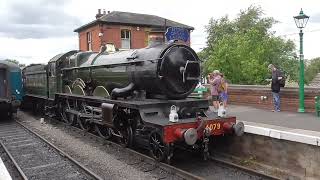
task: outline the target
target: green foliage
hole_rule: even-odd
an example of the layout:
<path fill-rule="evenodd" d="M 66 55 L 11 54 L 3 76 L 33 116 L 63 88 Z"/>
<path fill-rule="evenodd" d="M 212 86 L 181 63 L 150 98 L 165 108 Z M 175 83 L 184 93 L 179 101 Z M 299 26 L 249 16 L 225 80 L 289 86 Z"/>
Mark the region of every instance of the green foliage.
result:
<path fill-rule="evenodd" d="M 318 73 L 320 73 L 320 57 L 316 58 L 310 60 L 310 64 L 306 66 L 305 71 L 305 83 L 308 84 L 313 80 Z"/>
<path fill-rule="evenodd" d="M 6 59 L 4 60 L 18 65 L 19 65 L 20 68 L 22 68 L 26 66 L 25 64 L 20 64 L 18 60 L 12 59 Z"/>
<path fill-rule="evenodd" d="M 18 61 L 14 59 L 6 59 L 4 60 L 18 65 L 19 65 L 19 61 Z"/>
<path fill-rule="evenodd" d="M 289 75 L 291 80 L 297 80 L 298 62 L 294 57 L 295 44 L 290 40 L 285 40 L 279 37 L 277 37 L 269 30 L 276 21 L 270 17 L 262 17 L 263 13 L 260 7 L 250 6 L 247 10 L 241 11 L 235 20 L 230 20 L 227 15 L 218 19 L 211 19 L 208 26 L 206 28 L 208 34 L 207 41 L 207 47 L 202 50 L 199 54 L 199 57 L 204 61 L 203 66 L 203 70 L 204 74 L 207 74 L 215 69 L 221 70 L 231 82 L 237 84 L 262 84 L 266 83 L 265 80 L 270 74 L 267 68 L 268 64 L 272 63 L 284 71 Z"/>

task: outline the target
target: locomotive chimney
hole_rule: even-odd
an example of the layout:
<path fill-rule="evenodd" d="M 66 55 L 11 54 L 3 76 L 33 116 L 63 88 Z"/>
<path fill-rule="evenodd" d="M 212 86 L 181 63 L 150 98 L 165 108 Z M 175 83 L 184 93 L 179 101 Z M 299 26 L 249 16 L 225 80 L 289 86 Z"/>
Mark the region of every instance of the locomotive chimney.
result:
<path fill-rule="evenodd" d="M 100 18 L 103 14 L 101 14 L 101 9 L 98 9 L 98 12 L 95 17 L 96 17 L 96 19 Z"/>

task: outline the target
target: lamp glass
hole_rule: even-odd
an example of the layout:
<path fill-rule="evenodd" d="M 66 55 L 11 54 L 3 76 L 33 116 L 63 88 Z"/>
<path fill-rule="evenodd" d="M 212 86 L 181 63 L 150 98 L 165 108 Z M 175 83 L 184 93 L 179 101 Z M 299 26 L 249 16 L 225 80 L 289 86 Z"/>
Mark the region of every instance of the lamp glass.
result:
<path fill-rule="evenodd" d="M 308 21 L 309 17 L 310 16 L 305 15 L 302 10 L 302 8 L 298 16 L 294 16 L 294 19 L 297 27 L 300 28 L 300 29 L 305 27 Z"/>

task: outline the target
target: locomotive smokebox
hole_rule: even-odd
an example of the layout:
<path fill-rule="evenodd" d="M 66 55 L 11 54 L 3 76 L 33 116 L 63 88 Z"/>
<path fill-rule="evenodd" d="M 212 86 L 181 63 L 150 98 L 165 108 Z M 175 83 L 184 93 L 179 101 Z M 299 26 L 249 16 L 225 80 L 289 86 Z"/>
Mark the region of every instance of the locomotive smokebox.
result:
<path fill-rule="evenodd" d="M 171 98 L 178 98 L 176 99 L 184 98 L 192 92 L 199 81 L 200 75 L 200 64 L 198 58 L 191 48 L 187 46 L 181 45 L 176 45 L 178 46 L 173 46 L 165 50 L 163 55 L 159 64 L 159 68 L 158 75 L 160 79 L 164 82 L 162 88 L 166 95 Z"/>
<path fill-rule="evenodd" d="M 182 99 L 187 97 L 194 89 L 198 83 L 200 78 L 200 62 L 198 57 L 196 53 L 189 47 L 185 45 L 179 44 L 171 44 L 167 45 L 160 45 L 143 49 L 137 50 L 135 56 L 137 57 L 136 60 L 145 60 L 143 66 L 135 66 L 135 70 L 133 73 L 133 80 L 136 85 L 141 89 L 145 89 L 148 94 L 164 95 L 170 99 Z"/>

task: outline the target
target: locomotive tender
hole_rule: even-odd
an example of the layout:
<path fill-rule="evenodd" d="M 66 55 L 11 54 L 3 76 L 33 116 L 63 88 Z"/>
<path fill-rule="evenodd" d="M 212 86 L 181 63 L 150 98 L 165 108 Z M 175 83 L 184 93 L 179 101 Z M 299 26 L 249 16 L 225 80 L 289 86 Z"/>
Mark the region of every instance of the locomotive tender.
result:
<path fill-rule="evenodd" d="M 6 61 L 0 61 L 0 113 L 5 115 L 12 119 L 12 115 L 17 112 L 17 108 L 18 108 L 21 102 L 22 98 L 22 85 L 21 70 L 19 66 L 19 65 Z"/>
<path fill-rule="evenodd" d="M 236 123 L 236 117 L 218 117 L 216 113 L 210 112 L 208 100 L 187 98 L 194 90 L 200 79 L 200 61 L 196 53 L 188 46 L 182 44 L 172 43 L 170 44 L 158 44 L 141 49 L 116 52 L 107 52 L 104 45 L 99 52 L 84 52 L 72 51 L 57 55 L 51 59 L 47 65 L 33 65 L 26 67 L 23 71 L 26 95 L 24 103 L 33 103 L 35 109 L 44 108 L 46 113 L 50 112 L 61 117 L 62 120 L 71 125 L 76 125 L 85 130 L 93 130 L 105 138 L 117 137 L 126 147 L 139 146 L 150 150 L 151 156 L 160 161 L 165 160 L 169 161 L 173 154 L 173 148 L 177 146 L 185 146 L 202 150 L 204 157 L 208 157 L 208 149 L 209 137 L 235 133 L 240 136 L 243 132 L 243 123 Z"/>

